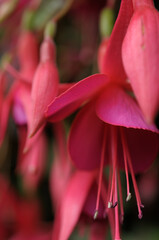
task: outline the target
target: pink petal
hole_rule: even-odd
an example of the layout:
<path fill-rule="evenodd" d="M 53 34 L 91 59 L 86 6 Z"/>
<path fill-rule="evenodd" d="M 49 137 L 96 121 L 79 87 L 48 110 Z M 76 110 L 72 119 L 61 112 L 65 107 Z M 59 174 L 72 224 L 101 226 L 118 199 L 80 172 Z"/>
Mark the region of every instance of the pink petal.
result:
<path fill-rule="evenodd" d="M 59 79 L 58 72 L 57 68 L 55 64 L 55 47 L 51 39 L 50 38 L 46 38 L 43 42 L 41 48 L 40 63 L 36 71 L 33 81 L 31 96 L 32 100 L 32 115 L 30 127 L 30 131 L 29 133 L 30 137 L 34 135 L 39 128 L 45 123 L 45 119 L 44 112 L 45 112 L 48 105 L 54 100 L 55 96 L 57 96 L 58 92 Z"/>
<path fill-rule="evenodd" d="M 104 91 L 99 98 L 96 103 L 96 112 L 98 117 L 103 121 L 110 124 L 120 126 L 149 130 L 151 131 L 158 132 L 158 131 L 154 125 L 148 125 L 145 121 L 140 109 L 134 99 L 120 88 L 115 86 L 111 86 Z"/>
<path fill-rule="evenodd" d="M 121 49 L 123 40 L 130 20 L 133 12 L 132 1 L 133 0 L 122 0 L 119 13 L 111 35 L 107 46 L 107 50 L 105 51 L 105 55 L 103 58 L 103 64 L 100 64 L 101 68 L 101 72 L 106 74 L 110 77 L 112 81 L 125 83 L 126 75 L 123 66 L 121 55 Z"/>
<path fill-rule="evenodd" d="M 125 136 L 127 141 L 128 147 L 130 154 L 133 167 L 135 173 L 140 173 L 148 169 L 156 158 L 159 150 L 159 140 L 158 135 L 150 131 L 140 129 L 124 128 Z M 118 156 L 119 166 L 124 169 L 124 165 L 121 141 L 119 138 L 118 145 L 119 152 Z"/>
<path fill-rule="evenodd" d="M 48 104 L 54 99 L 57 94 L 58 88 L 58 81 L 59 81 L 57 68 L 56 67 L 52 62 L 48 61 L 45 62 L 40 64 L 36 72 L 34 77 L 31 95 L 32 99 L 32 120 L 30 130 L 30 135 L 33 136 L 36 132 L 42 125 L 45 122 L 44 113 L 46 109 Z"/>
<path fill-rule="evenodd" d="M 71 128 L 71 130 L 69 138 L 69 149 L 72 160 L 76 166 L 80 169 L 89 170 L 95 169 L 95 168 L 99 167 L 101 156 L 102 149 L 103 135 L 104 123 L 98 119 L 95 113 L 94 106 L 94 102 L 90 102 L 92 103 L 87 104 L 78 114 L 75 119 Z"/>
<path fill-rule="evenodd" d="M 159 73 L 158 69 L 159 57 L 159 14 L 157 10 L 153 7 L 142 7 L 135 11 L 130 23 L 123 43 L 122 52 L 123 61 L 126 72 L 131 83 L 135 94 L 141 108 L 148 123 L 152 123 L 159 108 L 159 86 L 158 77 Z"/>
<path fill-rule="evenodd" d="M 63 202 L 62 200 L 60 211 L 58 212 L 58 216 L 55 220 L 55 224 L 54 226 L 52 239 L 55 240 L 68 240 L 74 228 L 75 227 L 82 212 L 83 206 L 87 197 L 88 193 L 96 174 L 95 172 L 91 172 L 77 171 L 73 176 L 70 181 L 68 186 L 63 197 Z"/>
<path fill-rule="evenodd" d="M 105 75 L 101 74 L 96 74 L 82 80 L 69 89 L 65 92 L 56 98 L 55 99 L 48 107 L 47 112 L 46 110 L 46 115 L 49 119 L 49 121 L 57 121 L 63 119 L 77 109 L 83 102 L 88 100 L 96 94 L 108 83 L 108 79 Z"/>

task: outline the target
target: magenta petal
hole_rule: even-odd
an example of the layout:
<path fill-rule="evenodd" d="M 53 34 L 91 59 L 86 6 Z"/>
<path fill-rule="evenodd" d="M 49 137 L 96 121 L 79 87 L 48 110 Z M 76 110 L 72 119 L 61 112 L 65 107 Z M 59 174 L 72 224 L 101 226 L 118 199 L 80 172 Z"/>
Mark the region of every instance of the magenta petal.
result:
<path fill-rule="evenodd" d="M 54 99 L 57 94 L 58 90 L 58 80 L 59 80 L 58 76 L 58 72 L 56 67 L 55 64 L 48 60 L 48 61 L 40 63 L 36 71 L 34 76 L 31 94 L 32 102 L 32 115 L 30 127 L 30 136 L 33 136 L 45 122 L 44 113 L 49 103 Z"/>
<path fill-rule="evenodd" d="M 83 206 L 84 204 L 89 191 L 95 177 L 95 172 L 89 172 L 77 171 L 73 176 L 70 181 L 67 188 L 62 200 L 60 211 L 59 210 L 57 218 L 55 221 L 55 225 L 53 231 L 53 238 L 51 239 L 62 240 L 68 240 L 73 230 L 76 225 L 79 218 L 82 212 Z"/>
<path fill-rule="evenodd" d="M 101 72 L 107 74 L 113 81 L 117 82 L 121 82 L 125 81 L 126 77 L 122 62 L 121 51 L 122 44 L 127 28 L 133 12 L 132 1 L 133 0 L 122 0 L 120 9 L 118 17 L 115 24 L 111 35 L 108 44 L 107 49 L 105 52 L 105 56 L 102 57 L 103 61 L 103 62 L 102 66 L 100 63 L 101 69 L 102 67 Z"/>
<path fill-rule="evenodd" d="M 122 53 L 124 67 L 130 81 L 135 94 L 141 108 L 148 122 L 153 122 L 156 114 L 159 109 L 159 83 L 158 79 L 159 71 L 158 69 L 159 57 L 159 13 L 154 7 L 143 7 L 136 11 L 133 16 L 128 28 L 127 33 L 123 42 Z"/>
<path fill-rule="evenodd" d="M 140 109 L 134 99 L 120 88 L 115 86 L 111 86 L 104 91 L 99 98 L 96 103 L 96 112 L 99 118 L 105 122 L 114 125 L 127 127 L 131 128 L 135 128 L 144 129 L 156 132 L 158 132 L 158 131 L 154 125 L 148 125 L 145 121 Z"/>
<path fill-rule="evenodd" d="M 108 83 L 108 79 L 105 75 L 101 74 L 96 74 L 82 80 L 69 89 L 65 92 L 59 96 L 55 98 L 55 99 L 48 107 L 47 112 L 46 110 L 46 115 L 49 119 L 49 121 L 58 121 L 64 118 L 70 114 L 80 106 L 84 101 L 88 100 L 99 91 Z"/>
<path fill-rule="evenodd" d="M 129 150 L 134 171 L 136 173 L 142 172 L 148 169 L 157 156 L 157 155 L 159 148 L 159 141 L 158 136 L 157 134 L 150 131 L 140 129 L 124 128 L 125 136 L 127 141 L 128 147 Z M 118 158 L 120 167 L 124 168 L 124 165 L 123 156 Z M 120 138 L 118 143 L 119 151 L 119 155 L 117 156 L 121 156 L 121 151 L 122 147 L 121 144 L 121 140 Z"/>
<path fill-rule="evenodd" d="M 76 166 L 80 169 L 89 170 L 95 169 L 95 168 L 99 167 L 101 156 L 103 137 L 103 135 L 104 123 L 98 119 L 95 113 L 94 106 L 94 102 L 90 102 L 92 103 L 86 105 L 79 113 L 75 119 L 72 126 L 69 139 L 69 149 L 72 160 Z"/>

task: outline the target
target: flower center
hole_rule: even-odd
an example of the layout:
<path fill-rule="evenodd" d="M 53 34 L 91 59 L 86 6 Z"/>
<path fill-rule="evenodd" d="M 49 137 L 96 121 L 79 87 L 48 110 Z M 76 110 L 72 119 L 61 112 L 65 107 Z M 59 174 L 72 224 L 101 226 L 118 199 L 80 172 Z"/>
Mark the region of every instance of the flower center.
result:
<path fill-rule="evenodd" d="M 131 198 L 130 186 L 129 181 L 129 173 L 130 173 L 132 180 L 133 185 L 138 209 L 138 216 L 141 220 L 142 216 L 142 211 L 141 208 L 145 207 L 142 205 L 140 196 L 136 181 L 132 163 L 126 139 L 126 135 L 123 127 L 110 126 L 109 128 L 111 136 L 111 146 L 109 154 L 110 167 L 109 171 L 108 190 L 102 179 L 104 166 L 106 148 L 108 144 L 108 129 L 106 124 L 104 131 L 103 141 L 101 155 L 98 184 L 98 190 L 97 194 L 96 207 L 94 217 L 95 220 L 98 215 L 99 203 L 100 195 L 106 203 L 106 208 L 105 212 L 109 218 L 109 213 L 110 209 L 114 209 L 114 236 L 115 240 L 120 240 L 119 211 L 119 206 L 118 201 L 120 204 L 120 222 L 123 222 L 124 214 L 123 202 L 122 191 L 119 168 L 118 163 L 118 137 L 120 136 L 122 147 L 124 164 L 126 180 L 127 189 L 127 193 L 126 202 L 128 202 Z M 119 202 L 118 200 L 118 194 L 119 195 Z"/>

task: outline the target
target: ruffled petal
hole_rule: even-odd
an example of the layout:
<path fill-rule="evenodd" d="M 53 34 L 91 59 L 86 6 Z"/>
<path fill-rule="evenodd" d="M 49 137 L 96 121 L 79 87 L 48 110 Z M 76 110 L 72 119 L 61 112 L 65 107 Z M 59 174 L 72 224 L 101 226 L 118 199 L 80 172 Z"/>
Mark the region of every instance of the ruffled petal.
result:
<path fill-rule="evenodd" d="M 46 116 L 47 116 L 49 121 L 57 121 L 61 120 L 70 114 L 78 108 L 83 102 L 88 100 L 94 95 L 98 93 L 109 81 L 107 77 L 103 74 L 96 74 L 82 80 L 69 89 L 59 96 L 55 98 L 55 100 L 49 105 L 47 110 L 46 112 Z"/>
<path fill-rule="evenodd" d="M 90 102 L 92 103 L 87 104 L 78 114 L 75 119 L 72 126 L 69 138 L 69 149 L 71 158 L 74 163 L 79 169 L 90 170 L 94 169 L 99 167 L 100 163 L 102 149 L 103 135 L 104 123 L 98 119 L 98 118 L 95 113 L 94 106 L 94 102 Z"/>
<path fill-rule="evenodd" d="M 130 128 L 135 128 L 148 130 L 156 132 L 158 132 L 157 128 L 153 125 L 149 125 L 146 123 L 139 107 L 133 98 L 129 95 L 121 88 L 115 86 L 111 86 L 104 91 L 98 99 L 96 103 L 96 112 L 98 117 L 103 121 L 112 125 L 122 126 Z"/>

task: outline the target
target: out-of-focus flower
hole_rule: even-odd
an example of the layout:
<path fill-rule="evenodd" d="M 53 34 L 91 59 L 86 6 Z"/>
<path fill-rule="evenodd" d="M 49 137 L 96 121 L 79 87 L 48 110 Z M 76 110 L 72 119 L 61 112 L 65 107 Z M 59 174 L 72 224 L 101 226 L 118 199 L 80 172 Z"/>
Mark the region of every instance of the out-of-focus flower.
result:
<path fill-rule="evenodd" d="M 32 113 L 31 122 L 29 126 L 29 136 L 33 136 L 36 132 L 45 122 L 44 111 L 45 111 L 48 104 L 57 96 L 59 80 L 57 68 L 55 64 L 55 48 L 53 43 L 51 39 L 50 38 L 46 38 L 42 44 L 41 48 L 40 57 L 40 62 L 37 68 L 34 76 L 31 94 L 32 102 Z"/>
<path fill-rule="evenodd" d="M 133 0 L 134 13 L 128 27 L 127 32 L 124 39 L 122 49 L 122 56 L 125 70 L 130 81 L 134 92 L 137 99 L 146 119 L 148 123 L 152 123 L 159 109 L 159 92 L 158 73 L 159 51 L 159 13 L 155 7 L 152 0 Z"/>
<path fill-rule="evenodd" d="M 96 183 L 97 176 L 97 172 L 95 171 L 88 172 L 86 171 L 76 171 L 70 177 L 69 181 L 62 198 L 59 206 L 55 220 L 53 231 L 52 239 L 59 239 L 68 240 L 73 230 L 77 224 L 82 213 L 84 213 L 90 216 L 94 216 L 94 209 L 96 193 L 96 189 L 92 188 L 94 183 Z M 101 211 L 101 216 L 99 217 L 103 218 L 102 211 L 104 207 L 104 203 L 102 197 L 100 200 L 99 208 Z M 100 230 L 99 235 L 102 234 L 103 239 L 105 237 L 106 231 L 101 231 L 104 227 L 101 223 L 102 226 Z"/>

